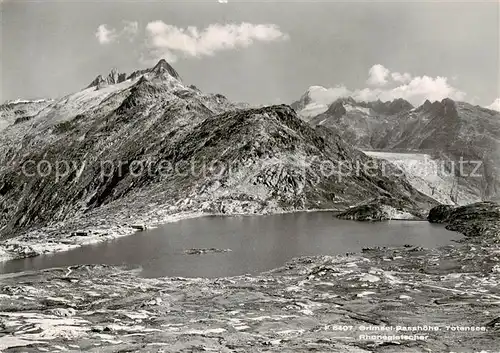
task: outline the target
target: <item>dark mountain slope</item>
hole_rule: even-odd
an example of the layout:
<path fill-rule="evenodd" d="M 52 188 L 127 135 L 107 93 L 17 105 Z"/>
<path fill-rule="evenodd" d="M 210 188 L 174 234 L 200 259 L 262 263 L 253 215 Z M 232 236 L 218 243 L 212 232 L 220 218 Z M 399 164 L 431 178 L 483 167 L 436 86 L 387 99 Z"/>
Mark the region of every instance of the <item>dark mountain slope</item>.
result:
<path fill-rule="evenodd" d="M 381 133 L 392 126 L 393 122 L 398 120 L 401 115 L 409 111 L 413 108 L 411 104 L 404 100 L 400 99 L 389 102 L 383 102 L 379 101 L 371 102 L 357 102 L 351 98 L 341 98 L 330 104 L 325 112 L 311 118 L 307 118 L 310 124 L 314 126 L 321 125 L 330 128 L 341 136 L 345 141 L 350 143 L 359 148 L 369 149 L 373 148 L 374 139 Z"/>

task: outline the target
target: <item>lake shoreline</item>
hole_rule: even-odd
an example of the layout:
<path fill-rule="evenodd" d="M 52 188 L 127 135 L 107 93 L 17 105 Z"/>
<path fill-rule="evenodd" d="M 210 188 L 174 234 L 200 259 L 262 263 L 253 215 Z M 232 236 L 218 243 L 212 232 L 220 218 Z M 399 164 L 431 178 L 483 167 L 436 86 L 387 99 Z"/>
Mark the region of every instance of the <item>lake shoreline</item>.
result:
<path fill-rule="evenodd" d="M 377 246 L 381 247 L 418 246 L 430 249 L 449 244 L 460 237 L 458 233 L 445 230 L 443 226 L 435 226 L 427 222 L 419 223 L 397 220 L 378 222 L 355 222 L 338 218 L 331 212 L 318 212 L 308 211 L 254 216 L 246 215 L 231 215 L 211 214 L 164 224 L 136 231 L 133 236 L 126 236 L 46 255 L 0 263 L 0 273 L 65 266 L 92 264 L 119 265 L 123 264 L 143 266 L 142 275 L 146 277 L 180 276 L 209 278 L 235 276 L 245 273 L 257 274 L 280 266 L 295 257 L 306 256 L 327 255 L 331 256 L 346 253 L 360 253 L 363 247 Z"/>
<path fill-rule="evenodd" d="M 206 213 L 198 211 L 173 213 L 165 217 L 148 222 L 143 222 L 141 218 L 136 222 L 132 222 L 128 225 L 111 225 L 100 227 L 83 226 L 78 228 L 85 229 L 76 233 L 81 232 L 87 234 L 83 236 L 71 236 L 71 231 L 60 231 L 59 235 L 66 232 L 66 236 L 59 236 L 58 239 L 51 239 L 44 234 L 44 229 L 39 230 L 15 237 L 0 241 L 0 263 L 12 260 L 28 258 L 48 254 L 63 252 L 89 245 L 96 244 L 123 237 L 130 236 L 144 230 L 157 228 L 159 226 L 184 220 L 202 217 L 218 217 L 225 216 L 230 217 L 245 216 L 260 216 L 286 214 L 290 214 L 304 212 L 331 212 L 335 214 L 341 211 L 334 209 L 311 209 L 309 210 L 285 210 L 268 213 L 232 213 L 228 214 L 224 213 Z M 74 242 L 68 242 L 68 238 L 73 238 Z"/>

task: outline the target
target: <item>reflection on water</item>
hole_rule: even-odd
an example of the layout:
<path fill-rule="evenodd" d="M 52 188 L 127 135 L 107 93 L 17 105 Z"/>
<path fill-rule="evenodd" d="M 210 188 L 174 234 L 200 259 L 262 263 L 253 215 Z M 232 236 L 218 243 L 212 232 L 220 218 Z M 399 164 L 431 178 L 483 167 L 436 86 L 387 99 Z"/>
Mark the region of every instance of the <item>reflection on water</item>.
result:
<path fill-rule="evenodd" d="M 374 246 L 398 246 L 409 244 L 431 248 L 449 244 L 454 239 L 460 239 L 459 233 L 447 231 L 443 226 L 431 224 L 427 222 L 395 221 L 376 223 L 365 223 L 335 219 L 330 212 L 314 212 L 264 216 L 206 217 L 181 221 L 130 236 L 99 244 L 84 247 L 66 252 L 0 263 L 0 273 L 84 264 L 138 265 L 143 268 L 142 275 L 148 277 L 176 276 L 191 277 L 216 277 L 238 275 L 248 273 L 253 274 L 279 267 L 292 258 L 298 256 L 343 254 L 347 252 L 360 252 L 363 247 Z M 210 253 L 202 255 L 185 255 L 184 251 L 193 248 L 208 248 L 231 249 L 233 252 L 217 253 Z"/>

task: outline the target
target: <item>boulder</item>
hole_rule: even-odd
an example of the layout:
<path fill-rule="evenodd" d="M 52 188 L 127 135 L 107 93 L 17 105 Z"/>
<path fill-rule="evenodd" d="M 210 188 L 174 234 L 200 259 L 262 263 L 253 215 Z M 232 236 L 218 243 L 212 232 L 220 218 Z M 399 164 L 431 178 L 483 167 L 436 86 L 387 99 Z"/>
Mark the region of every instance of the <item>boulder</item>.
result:
<path fill-rule="evenodd" d="M 451 205 L 440 205 L 431 209 L 427 218 L 428 221 L 432 223 L 447 223 L 452 213 L 455 208 L 455 206 Z"/>

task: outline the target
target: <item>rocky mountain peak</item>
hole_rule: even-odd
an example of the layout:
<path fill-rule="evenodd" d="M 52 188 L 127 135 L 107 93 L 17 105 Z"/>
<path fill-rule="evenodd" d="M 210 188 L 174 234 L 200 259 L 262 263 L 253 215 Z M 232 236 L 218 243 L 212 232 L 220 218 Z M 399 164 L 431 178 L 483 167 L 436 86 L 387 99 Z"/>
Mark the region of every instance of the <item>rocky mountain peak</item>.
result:
<path fill-rule="evenodd" d="M 458 119 L 458 113 L 456 103 L 452 99 L 446 98 L 441 101 L 442 109 L 442 113 L 444 116 L 446 118 L 453 121 L 457 121 Z"/>
<path fill-rule="evenodd" d="M 115 84 L 120 83 L 126 80 L 126 74 L 124 73 L 119 73 L 116 68 L 113 68 L 109 74 L 107 78 L 107 82 L 110 84 Z"/>
<path fill-rule="evenodd" d="M 345 98 L 345 102 L 346 102 L 353 105 L 357 103 L 355 99 L 354 101 L 354 98 L 350 97 L 346 97 L 348 98 Z"/>
<path fill-rule="evenodd" d="M 387 106 L 388 110 L 387 109 L 388 114 L 396 114 L 402 112 L 408 111 L 414 108 L 414 107 L 411 103 L 406 100 L 402 98 L 399 98 L 389 102 Z"/>
<path fill-rule="evenodd" d="M 413 108 L 413 105 L 408 101 L 402 98 L 396 98 L 398 99 L 394 99 L 391 103 L 392 104 L 402 105 L 407 106 Z"/>
<path fill-rule="evenodd" d="M 149 72 L 155 76 L 153 77 L 162 77 L 166 75 L 166 74 L 171 76 L 180 81 L 181 79 L 179 75 L 173 67 L 170 64 L 169 65 L 165 59 L 161 59 Z"/>
<path fill-rule="evenodd" d="M 116 69 L 117 68 L 112 68 L 108 76 L 108 81 L 110 81 L 114 83 L 118 81 L 118 73 Z"/>
<path fill-rule="evenodd" d="M 334 103 L 339 102 L 343 103 L 341 104 L 353 105 L 353 106 L 358 104 L 355 99 L 350 96 L 346 97 L 341 97 L 337 99 Z"/>
<path fill-rule="evenodd" d="M 98 90 L 105 82 L 104 77 L 103 79 L 102 75 L 98 75 L 86 88 L 97 87 Z"/>
<path fill-rule="evenodd" d="M 343 116 L 347 111 L 345 107 L 344 106 L 344 100 L 342 99 L 338 99 L 330 105 L 326 113 L 332 115 L 337 118 Z"/>
<path fill-rule="evenodd" d="M 161 59 L 154 67 L 146 69 L 138 70 L 129 75 L 126 79 L 135 79 L 141 76 L 146 75 L 148 79 L 154 79 L 169 80 L 173 78 L 176 81 L 181 81 L 180 75 L 177 72 L 165 59 Z"/>
<path fill-rule="evenodd" d="M 402 112 L 408 111 L 414 108 L 413 105 L 404 99 L 398 98 L 391 101 L 384 102 L 379 99 L 375 101 L 364 103 L 362 105 L 368 108 L 371 108 L 374 112 L 385 115 L 393 115 L 398 114 Z"/>
<path fill-rule="evenodd" d="M 424 110 L 429 110 L 432 105 L 433 104 L 429 101 L 431 100 L 426 99 L 425 101 L 420 108 Z"/>
<path fill-rule="evenodd" d="M 456 105 L 455 101 L 449 98 L 446 98 L 441 101 L 441 104 L 446 107 L 455 107 Z"/>
<path fill-rule="evenodd" d="M 444 100 L 431 102 L 428 100 L 425 101 L 424 104 L 419 107 L 418 110 L 423 112 L 435 115 L 448 116 L 456 116 L 457 114 L 456 102 L 449 98 L 445 98 Z"/>
<path fill-rule="evenodd" d="M 112 68 L 110 72 L 105 79 L 102 75 L 98 75 L 86 88 L 96 87 L 96 89 L 100 89 L 104 86 L 109 85 L 120 83 L 126 80 L 126 74 L 124 73 L 119 73 L 116 68 Z"/>
<path fill-rule="evenodd" d="M 310 96 L 310 89 L 303 94 L 299 100 L 292 103 L 291 106 L 294 110 L 298 112 L 301 110 L 310 103 L 311 103 L 312 100 Z"/>

